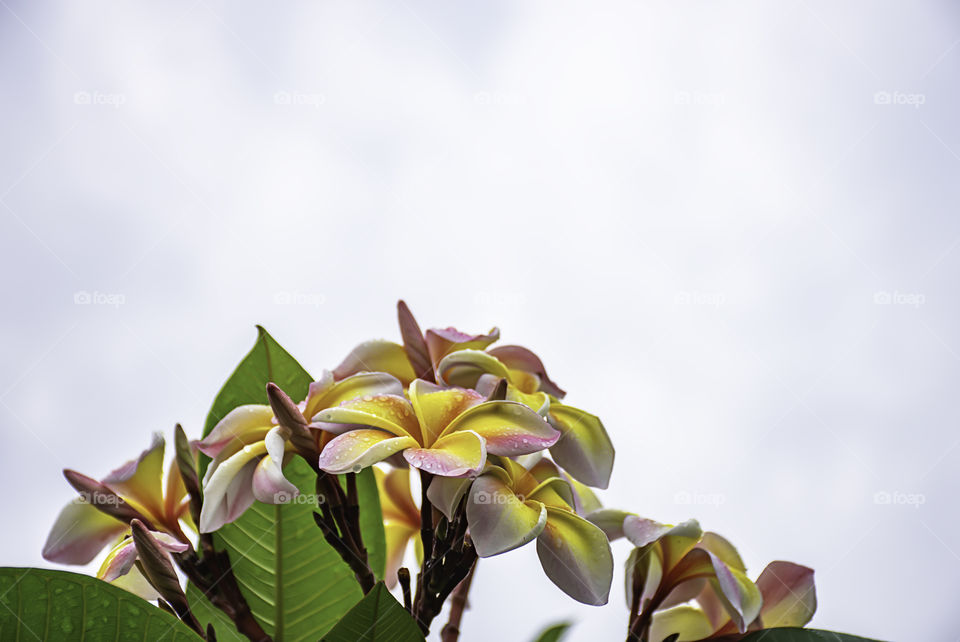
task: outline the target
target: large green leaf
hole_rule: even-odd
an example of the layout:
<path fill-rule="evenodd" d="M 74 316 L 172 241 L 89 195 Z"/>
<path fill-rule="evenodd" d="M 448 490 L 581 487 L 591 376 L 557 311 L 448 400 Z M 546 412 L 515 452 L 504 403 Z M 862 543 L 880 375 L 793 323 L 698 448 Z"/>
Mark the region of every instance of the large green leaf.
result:
<path fill-rule="evenodd" d="M 766 629 L 752 633 L 742 638 L 742 642 L 879 642 L 875 640 L 851 635 L 820 630 L 787 627 Z"/>
<path fill-rule="evenodd" d="M 537 638 L 535 642 L 559 642 L 566 634 L 568 630 L 573 624 L 569 622 L 561 622 L 550 626 L 543 630 Z"/>
<path fill-rule="evenodd" d="M 363 596 L 351 570 L 323 538 L 312 516 L 314 507 L 307 504 L 269 505 L 256 502 L 241 518 L 217 531 L 214 536 L 218 546 L 228 551 L 236 579 L 254 615 L 264 628 L 276 641 L 316 639 L 325 632 Z M 314 473 L 305 462 L 298 458 L 292 460 L 285 468 L 285 476 L 306 495 L 314 492 Z"/>
<path fill-rule="evenodd" d="M 219 392 L 207 417 L 203 435 L 206 436 L 223 417 L 236 407 L 245 404 L 257 403 L 264 404 L 268 403 L 265 388 L 267 383 L 272 381 L 294 399 L 300 400 L 305 397 L 312 379 L 305 369 L 260 326 L 257 326 L 258 334 L 256 343 L 228 379 Z"/>
<path fill-rule="evenodd" d="M 268 505 L 257 502 L 238 520 L 221 528 L 214 535 L 217 546 L 228 551 L 237 581 L 255 617 L 275 640 L 317 639 L 363 596 L 352 572 L 323 538 L 313 519 L 314 503 L 298 501 L 287 505 Z M 204 434 L 208 434 L 220 419 L 240 404 L 268 403 L 265 387 L 271 380 L 298 401 L 305 397 L 312 379 L 305 369 L 260 326 L 255 345 L 238 366 L 218 395 L 208 416 Z M 382 575 L 385 553 L 382 518 L 372 470 L 358 479 L 363 533 L 374 570 Z M 284 473 L 302 492 L 301 500 L 315 495 L 315 474 L 302 458 L 294 458 L 285 467 Z"/>
<path fill-rule="evenodd" d="M 385 585 L 381 582 L 346 614 L 327 635 L 323 636 L 322 642 L 421 642 L 425 639 L 414 619 L 394 598 L 387 589 Z"/>
<path fill-rule="evenodd" d="M 124 641 L 161 640 L 176 642 L 195 642 L 201 638 L 175 617 L 137 596 L 113 585 L 89 576 L 58 570 L 0 567 L 0 640 L 109 640 Z"/>

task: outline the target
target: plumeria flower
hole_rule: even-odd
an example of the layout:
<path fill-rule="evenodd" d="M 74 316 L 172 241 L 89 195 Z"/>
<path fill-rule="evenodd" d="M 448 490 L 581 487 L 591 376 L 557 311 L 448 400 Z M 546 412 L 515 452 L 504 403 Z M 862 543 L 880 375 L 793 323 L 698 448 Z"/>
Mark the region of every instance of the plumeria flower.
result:
<path fill-rule="evenodd" d="M 410 487 L 410 468 L 395 468 L 386 473 L 375 466 L 374 471 L 378 486 L 386 539 L 386 563 L 385 580 L 388 588 L 393 588 L 397 582 L 397 572 L 401 566 L 408 544 L 412 538 L 414 542 L 418 564 L 422 563 L 423 554 L 422 543 L 418 536 L 421 525 L 420 511 L 411 494 Z"/>
<path fill-rule="evenodd" d="M 300 492 L 283 474 L 282 467 L 286 456 L 292 455 L 293 449 L 289 442 L 291 433 L 289 428 L 279 424 L 270 405 L 241 405 L 229 412 L 197 446 L 200 451 L 213 458 L 203 479 L 204 499 L 200 516 L 199 532 L 211 532 L 237 519 L 257 500 L 269 504 L 287 503 Z M 311 416 L 321 409 L 344 402 L 357 396 L 402 393 L 402 386 L 394 377 L 380 373 L 362 373 L 335 383 L 332 373 L 325 371 L 320 379 L 310 385 L 307 399 L 299 405 L 304 416 Z M 329 437 L 318 435 L 321 443 Z"/>
<path fill-rule="evenodd" d="M 555 461 L 582 483 L 599 488 L 608 487 L 615 454 L 614 447 L 601 421 L 595 415 L 561 402 L 563 392 L 548 378 L 541 362 L 532 352 L 518 346 L 503 346 L 502 348 L 486 351 L 463 349 L 447 354 L 437 365 L 438 381 L 477 389 L 482 394 L 486 394 L 496 386 L 501 378 L 508 382 L 506 399 L 522 403 L 543 414 L 562 436 L 550 451 Z"/>
<path fill-rule="evenodd" d="M 150 447 L 137 458 L 128 462 L 99 481 L 65 470 L 68 480 L 83 493 L 82 497 L 66 506 L 55 521 L 42 552 L 44 558 L 54 562 L 80 565 L 90 563 L 110 542 L 117 542 L 102 565 L 97 577 L 122 585 L 146 597 L 152 596 L 152 591 L 135 568 L 128 578 L 137 555 L 130 539 L 129 519 L 136 517 L 149 524 L 155 535 L 172 552 L 184 552 L 188 547 L 187 538 L 178 522 L 191 523 L 186 493 L 178 468 L 174 463 L 169 469 L 164 490 L 163 475 L 164 439 L 157 433 Z"/>
<path fill-rule="evenodd" d="M 414 335 L 425 354 L 419 355 L 418 363 L 413 363 L 404 345 L 385 340 L 377 340 L 367 341 L 356 346 L 333 371 L 335 379 L 341 379 L 363 371 L 377 371 L 391 374 L 408 386 L 416 377 L 433 379 L 433 371 L 442 358 L 453 351 L 468 348 L 482 350 L 499 339 L 499 329 L 495 327 L 485 334 L 472 334 L 463 333 L 452 327 L 444 328 L 432 328 L 421 334 L 418 326 L 413 322 L 413 327 L 406 326 L 401 320 L 401 333 Z"/>
<path fill-rule="evenodd" d="M 767 565 L 755 583 L 762 597 L 762 606 L 759 615 L 748 627 L 747 631 L 756 631 L 769 628 L 790 627 L 803 628 L 812 618 L 816 609 L 816 596 L 812 569 L 786 561 L 774 561 Z M 680 642 L 696 640 L 717 639 L 729 640 L 738 638 L 739 629 L 713 591 L 705 589 L 696 598 L 697 605 L 685 604 L 660 611 L 653 616 L 650 637 L 657 640 L 676 634 Z"/>
<path fill-rule="evenodd" d="M 99 579 L 116 584 L 150 601 L 155 600 L 160 596 L 135 566 L 137 558 L 137 552 L 132 535 L 128 530 L 107 555 L 97 573 Z M 160 546 L 167 554 L 184 552 L 190 548 L 189 544 L 185 543 L 166 533 L 149 531 Z"/>
<path fill-rule="evenodd" d="M 760 589 L 747 576 L 743 561 L 731 543 L 716 533 L 703 532 L 695 519 L 673 526 L 621 511 L 605 509 L 590 514 L 590 519 L 602 527 L 612 541 L 623 536 L 636 546 L 627 562 L 626 590 L 628 605 L 641 604 L 654 611 L 666 609 L 667 615 L 655 615 L 652 619 L 657 630 L 678 626 L 681 619 L 692 629 L 706 622 L 716 621 L 734 632 L 744 633 L 760 614 L 763 600 Z M 695 620 L 688 609 L 674 610 L 670 608 L 694 599 L 710 606 L 711 614 L 704 620 Z M 651 639 L 662 639 L 677 631 L 665 631 L 666 635 Z M 683 639 L 702 639 L 701 631 L 695 631 L 696 637 Z"/>
<path fill-rule="evenodd" d="M 589 605 L 601 605 L 607 603 L 613 572 L 613 558 L 607 538 L 602 530 L 575 513 L 573 491 L 566 480 L 555 476 L 540 479 L 517 463 L 505 457 L 499 457 L 467 488 L 457 487 L 458 480 L 434 478 L 428 491 L 428 497 L 449 519 L 459 500 L 459 496 L 466 491 L 466 513 L 470 537 L 480 557 L 489 557 L 515 549 L 536 539 L 538 555 L 546 576 L 572 598 Z"/>
<path fill-rule="evenodd" d="M 530 466 L 518 460 L 536 479 L 542 482 L 555 477 L 564 479 L 568 483 L 571 493 L 572 507 L 577 514 L 584 517 L 602 509 L 602 504 L 591 488 L 575 479 L 568 473 L 560 468 L 552 460 L 542 456 Z"/>
<path fill-rule="evenodd" d="M 561 435 L 540 416 L 522 404 L 506 401 L 488 401 L 476 391 L 458 388 L 446 388 L 417 379 L 408 388 L 409 399 L 395 394 L 369 394 L 321 411 L 313 417 L 312 426 L 340 434 L 329 442 L 320 454 L 319 467 L 330 473 L 355 472 L 400 453 L 411 466 L 431 474 L 453 477 L 473 476 L 482 471 L 488 454 L 512 456 L 532 453 L 552 446 Z"/>

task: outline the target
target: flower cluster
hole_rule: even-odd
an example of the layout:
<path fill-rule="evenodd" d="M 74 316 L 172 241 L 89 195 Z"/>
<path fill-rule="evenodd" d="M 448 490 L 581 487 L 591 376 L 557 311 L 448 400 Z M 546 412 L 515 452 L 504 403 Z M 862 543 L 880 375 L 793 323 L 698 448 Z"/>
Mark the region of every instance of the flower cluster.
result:
<path fill-rule="evenodd" d="M 293 458 L 299 457 L 314 470 L 319 503 L 314 517 L 326 540 L 351 567 L 365 593 L 375 584 L 358 519 L 357 474 L 374 466 L 385 539 L 386 584 L 402 588 L 405 605 L 424 632 L 453 590 L 468 579 L 477 559 L 500 555 L 534 541 L 544 574 L 569 597 L 589 605 L 606 605 L 615 568 L 610 543 L 623 537 L 635 546 L 626 565 L 626 594 L 631 614 L 628 640 L 731 638 L 765 626 L 803 626 L 816 610 L 812 570 L 786 562 L 774 562 L 753 582 L 735 548 L 720 535 L 703 531 L 695 520 L 673 526 L 602 506 L 594 490 L 608 488 L 615 452 L 603 423 L 595 415 L 565 403 L 566 392 L 550 378 L 537 354 L 519 345 L 495 345 L 501 333 L 465 334 L 453 328 L 421 330 L 403 301 L 398 307 L 401 343 L 379 340 L 361 343 L 335 368 L 323 371 L 299 403 L 272 382 L 267 385 L 267 404 L 237 404 L 200 440 L 188 443 L 178 426 L 176 460 L 162 485 L 164 441 L 157 436 L 149 449 L 100 481 L 67 470 L 65 475 L 84 500 L 67 505 L 58 519 L 43 550 L 46 559 L 73 564 L 89 563 L 107 544 L 114 543 L 98 575 L 153 599 L 161 594 L 185 622 L 195 622 L 177 588 L 171 560 L 222 609 L 255 640 L 263 632 L 229 599 L 242 600 L 238 591 L 221 595 L 210 578 L 231 577 L 209 534 L 238 519 L 256 502 L 284 505 L 302 492 L 283 471 Z M 415 597 L 410 593 L 410 572 L 401 566 L 412 541 L 420 570 Z M 415 479 L 420 490 L 419 502 L 410 493 Z M 201 480 L 200 453 L 209 459 Z M 202 561 L 194 552 L 194 541 L 204 552 Z"/>

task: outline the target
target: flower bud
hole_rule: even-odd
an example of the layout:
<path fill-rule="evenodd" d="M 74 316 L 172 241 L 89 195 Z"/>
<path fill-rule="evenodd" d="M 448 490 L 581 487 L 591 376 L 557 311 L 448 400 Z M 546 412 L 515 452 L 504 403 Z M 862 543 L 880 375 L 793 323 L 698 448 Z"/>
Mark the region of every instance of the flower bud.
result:
<path fill-rule="evenodd" d="M 289 440 L 300 453 L 311 461 L 316 458 L 316 442 L 308 426 L 308 422 L 292 399 L 278 386 L 271 381 L 266 387 L 269 402 L 278 423 L 290 432 Z"/>
<path fill-rule="evenodd" d="M 103 483 L 70 469 L 64 469 L 63 474 L 68 481 L 87 503 L 91 504 L 100 511 L 125 523 L 133 519 L 147 521 L 145 517 L 107 486 Z"/>

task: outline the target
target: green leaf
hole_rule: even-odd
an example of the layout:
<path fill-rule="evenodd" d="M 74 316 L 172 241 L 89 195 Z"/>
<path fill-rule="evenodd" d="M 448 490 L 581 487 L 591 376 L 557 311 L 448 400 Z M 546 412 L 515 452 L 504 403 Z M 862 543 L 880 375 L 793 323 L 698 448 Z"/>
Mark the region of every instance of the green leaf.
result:
<path fill-rule="evenodd" d="M 214 533 L 217 546 L 228 550 L 235 577 L 254 615 L 269 635 L 278 641 L 317 639 L 363 596 L 351 570 L 325 541 L 312 516 L 314 506 L 307 504 L 268 505 L 257 502 L 239 519 Z M 295 458 L 285 467 L 284 474 L 305 495 L 314 494 L 315 474 L 301 458 Z"/>
<path fill-rule="evenodd" d="M 537 637 L 535 642 L 558 642 L 564 637 L 568 630 L 573 624 L 569 622 L 561 622 L 552 625 L 542 631 L 542 633 Z"/>
<path fill-rule="evenodd" d="M 874 642 L 879 641 L 851 635 L 820 630 L 787 627 L 766 629 L 749 634 L 743 638 L 741 642 Z"/>
<path fill-rule="evenodd" d="M 423 642 L 425 638 L 411 615 L 393 597 L 381 581 L 357 604 L 343 617 L 329 633 L 322 638 L 322 642 Z"/>
<path fill-rule="evenodd" d="M 214 625 L 217 642 L 248 642 L 247 638 L 238 632 L 234 623 L 224 612 L 209 602 L 200 589 L 188 582 L 186 593 L 191 611 L 205 630 L 208 624 Z"/>
<path fill-rule="evenodd" d="M 242 517 L 213 534 L 217 547 L 228 551 L 235 576 L 255 618 L 275 640 L 318 639 L 361 598 L 362 593 L 350 569 L 324 540 L 312 517 L 316 505 L 296 502 L 284 505 L 269 505 L 256 502 Z M 298 401 L 305 397 L 312 379 L 305 369 L 259 325 L 257 342 L 230 377 L 216 398 L 207 420 L 204 435 L 208 434 L 220 419 L 240 404 L 268 404 L 265 385 L 272 381 Z M 361 519 L 368 523 L 364 536 L 371 539 L 368 550 L 373 563 L 383 558 L 382 518 L 377 497 L 370 497 L 370 483 L 357 481 L 361 504 Z M 284 475 L 301 490 L 302 498 L 315 496 L 315 474 L 301 458 L 295 457 L 285 466 Z M 379 526 L 371 524 L 375 516 Z M 381 534 L 378 543 L 377 528 Z"/>
<path fill-rule="evenodd" d="M 369 467 L 357 474 L 357 486 L 360 508 L 359 520 L 363 541 L 368 553 L 368 565 L 378 579 L 384 579 L 386 560 L 386 541 L 382 513 L 375 475 L 372 468 Z"/>
<path fill-rule="evenodd" d="M 237 406 L 254 403 L 265 404 L 269 403 L 265 389 L 267 383 L 273 381 L 292 398 L 298 400 L 304 399 L 313 380 L 303 367 L 267 333 L 263 327 L 257 325 L 258 337 L 254 346 L 237 367 L 219 392 L 207 417 L 203 435 L 208 435 L 218 422 Z"/>
<path fill-rule="evenodd" d="M 177 618 L 126 590 L 89 576 L 58 570 L 0 567 L 0 640 L 110 640 L 123 641 L 160 640 L 180 642 L 195 642 L 201 638 Z"/>

